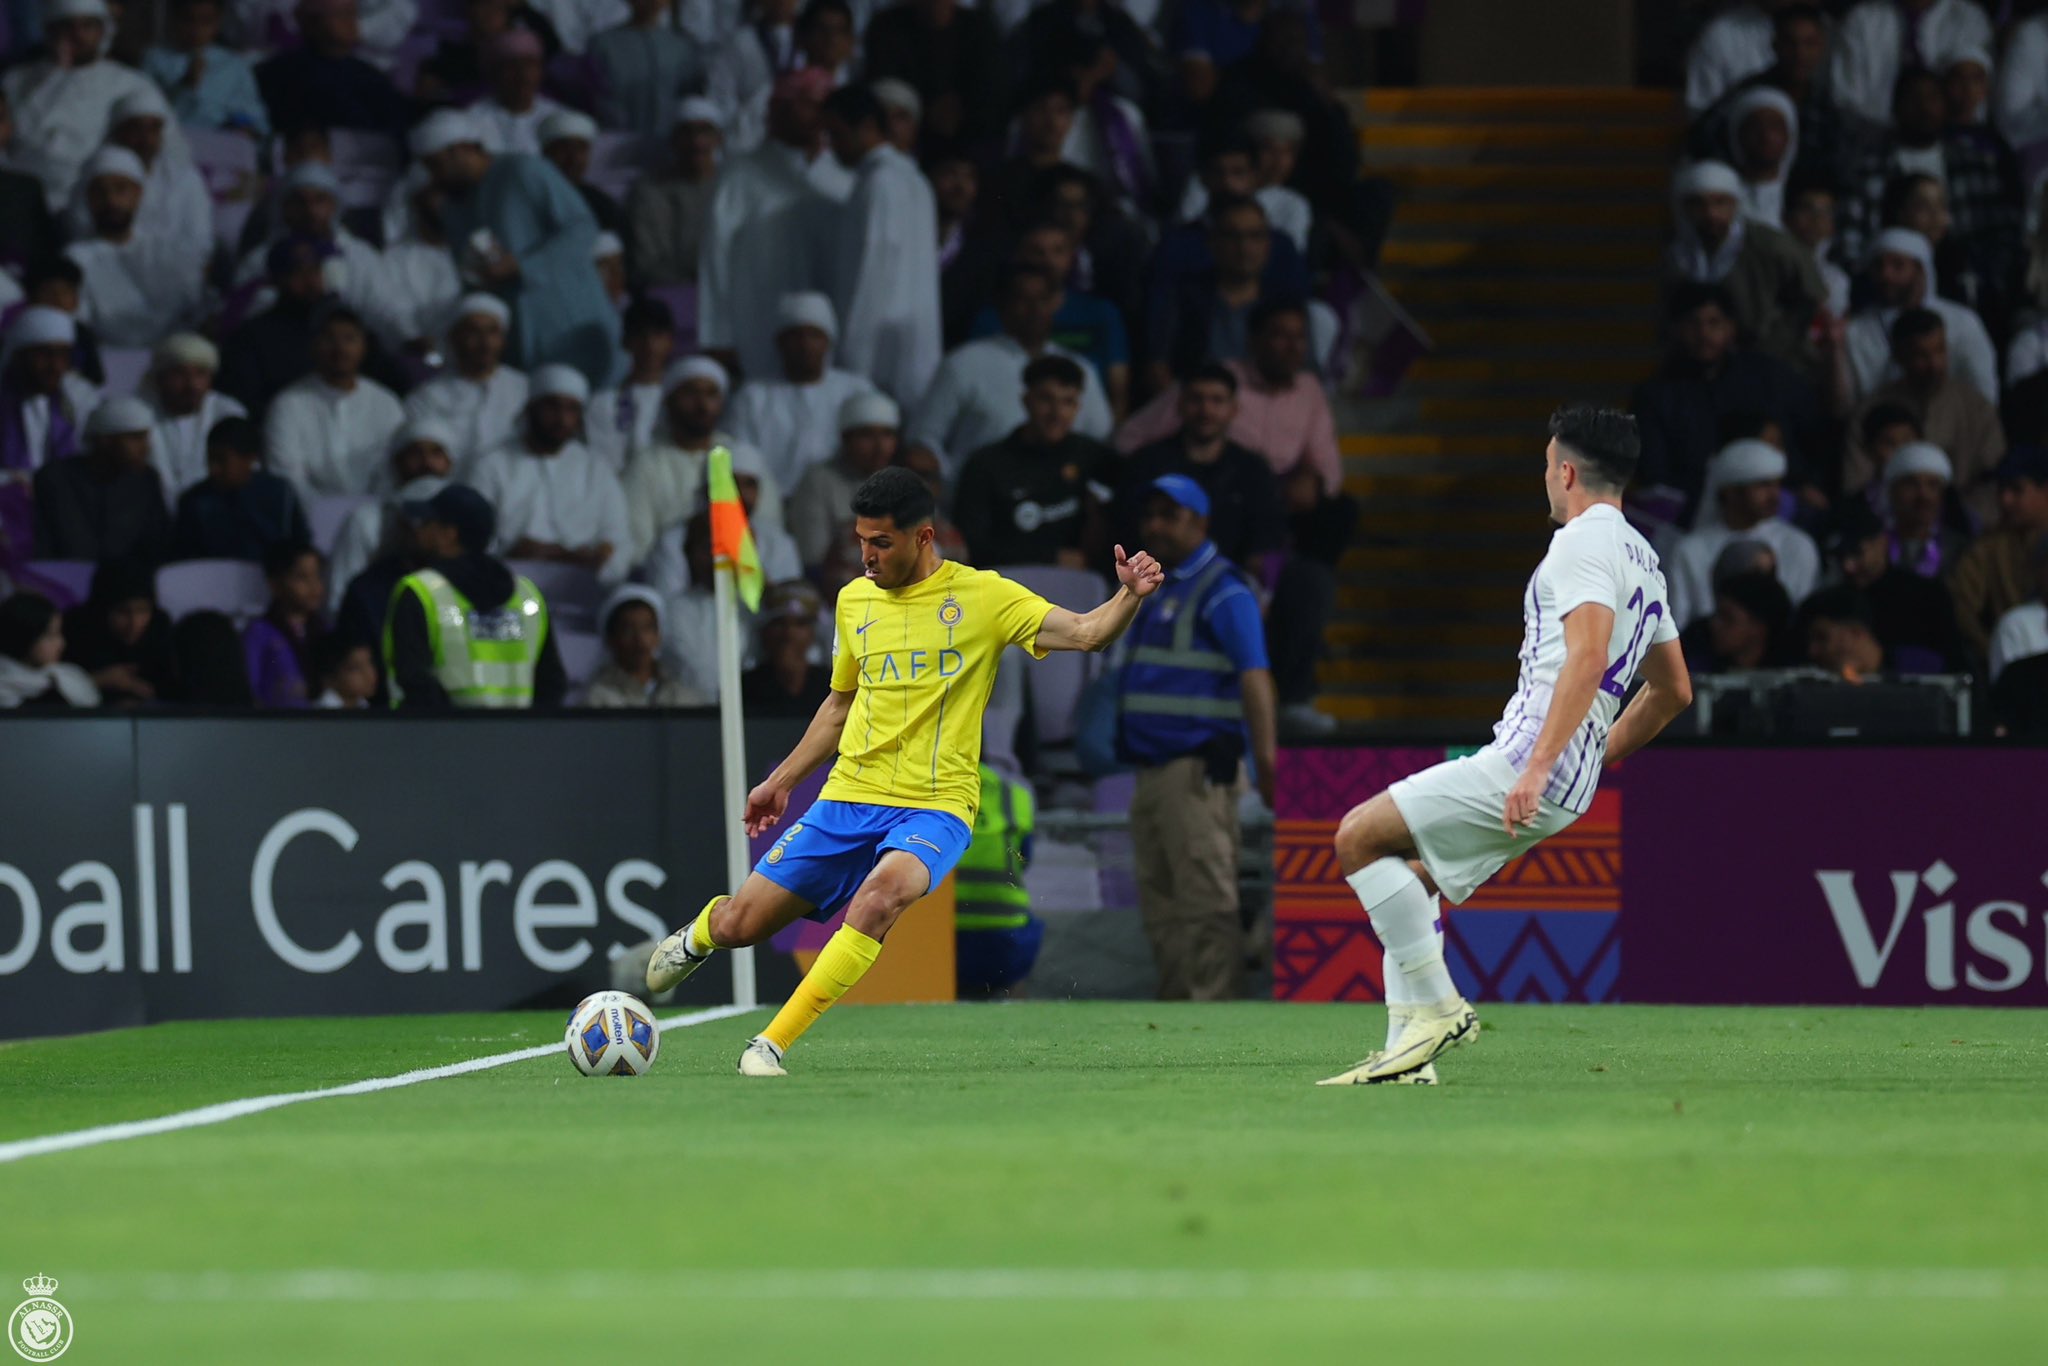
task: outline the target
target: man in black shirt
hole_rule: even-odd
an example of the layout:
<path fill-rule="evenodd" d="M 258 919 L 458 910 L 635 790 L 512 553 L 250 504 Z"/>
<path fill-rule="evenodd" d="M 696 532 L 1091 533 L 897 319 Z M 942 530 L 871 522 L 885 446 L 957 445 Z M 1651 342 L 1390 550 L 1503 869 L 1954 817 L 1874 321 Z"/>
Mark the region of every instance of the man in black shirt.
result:
<path fill-rule="evenodd" d="M 1116 475 L 1120 457 L 1107 445 L 1073 432 L 1085 379 L 1079 364 L 1064 356 L 1048 354 L 1028 363 L 1023 374 L 1026 421 L 1006 438 L 973 454 L 962 469 L 956 488 L 953 517 L 977 566 L 1032 565 L 1087 566 L 1092 554 L 1105 553 L 1102 504 Z"/>
<path fill-rule="evenodd" d="M 1287 526 L 1276 477 L 1264 457 L 1226 438 L 1237 413 L 1237 380 L 1232 371 L 1218 364 L 1200 366 L 1182 382 L 1179 401 L 1180 432 L 1132 452 L 1124 465 L 1114 506 L 1116 539 L 1127 546 L 1139 543 L 1138 524 L 1154 480 L 1164 474 L 1187 474 L 1203 487 L 1211 500 L 1210 537 L 1225 558 L 1257 575 L 1261 556 L 1283 550 Z"/>

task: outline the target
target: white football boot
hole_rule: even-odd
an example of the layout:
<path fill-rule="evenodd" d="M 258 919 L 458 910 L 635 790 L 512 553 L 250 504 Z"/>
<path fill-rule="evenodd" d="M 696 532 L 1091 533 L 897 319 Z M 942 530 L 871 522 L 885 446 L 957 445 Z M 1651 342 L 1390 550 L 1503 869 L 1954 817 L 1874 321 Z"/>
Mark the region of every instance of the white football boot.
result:
<path fill-rule="evenodd" d="M 1386 1055 L 1384 1050 L 1375 1050 L 1347 1071 L 1319 1081 L 1318 1086 L 1385 1084 L 1438 1085 L 1438 1077 L 1433 1063 L 1425 1063 L 1421 1067 L 1389 1076 L 1373 1076 L 1374 1071 Z M 1389 1018 L 1390 1038 L 1398 1040 L 1406 1028 L 1408 1018 L 1420 1008 L 1412 1006 L 1391 1004 L 1387 1007 Z"/>
<path fill-rule="evenodd" d="M 1461 996 L 1453 996 L 1435 1005 L 1411 1007 L 1408 1017 L 1392 1042 L 1367 1070 L 1366 1080 L 1371 1083 L 1386 1082 L 1430 1064 L 1445 1051 L 1476 1039 L 1480 1031 L 1476 1012 Z"/>
<path fill-rule="evenodd" d="M 668 993 L 710 959 L 708 955 L 698 956 L 689 950 L 691 934 L 696 917 L 690 922 L 661 941 L 649 959 L 645 974 L 645 986 L 650 994 Z M 718 902 L 727 898 L 722 895 L 708 901 L 699 916 L 707 915 Z"/>
<path fill-rule="evenodd" d="M 738 1060 L 737 1069 L 740 1075 L 751 1077 L 780 1077 L 788 1075 L 781 1064 L 783 1053 L 763 1037 L 757 1036 L 752 1039 Z"/>

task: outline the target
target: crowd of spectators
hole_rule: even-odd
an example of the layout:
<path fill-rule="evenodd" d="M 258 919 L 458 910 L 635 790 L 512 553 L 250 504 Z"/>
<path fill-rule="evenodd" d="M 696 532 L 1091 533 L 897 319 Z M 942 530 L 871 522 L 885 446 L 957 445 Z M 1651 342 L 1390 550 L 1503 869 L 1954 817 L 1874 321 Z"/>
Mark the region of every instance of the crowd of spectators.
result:
<path fill-rule="evenodd" d="M 1216 500 L 1218 546 L 1259 583 L 1287 715 L 1312 727 L 1315 666 L 1350 525 L 1327 392 L 1338 318 L 1320 299 L 1372 264 L 1389 210 L 1383 185 L 1359 177 L 1351 116 L 1321 75 L 1322 11 L 1297 0 L 896 0 L 168 0 L 47 0 L 7 6 L 0 112 L 0 569 L 21 598 L 8 629 L 6 698 L 85 705 L 207 698 L 218 704 L 359 706 L 375 694 L 385 603 L 420 552 L 400 510 L 455 480 L 494 504 L 498 555 L 587 571 L 606 589 L 603 668 L 580 680 L 592 705 L 680 704 L 712 699 L 705 468 L 712 447 L 729 447 L 775 594 L 752 627 L 748 698 L 809 698 L 832 594 L 856 571 L 846 493 L 866 472 L 902 462 L 939 490 L 946 552 L 980 565 L 1106 567 L 1116 538 L 1132 539 L 1152 477 L 1186 472 Z M 209 613 L 172 621 L 156 607 L 151 572 L 176 560 L 224 558 L 264 565 L 273 605 L 241 632 L 242 687 Z M 65 594 L 39 567 L 54 560 L 98 564 L 87 599 L 51 616 Z"/>
<path fill-rule="evenodd" d="M 2040 716 L 2048 663 L 2015 665 L 2048 652 L 2048 343 L 2048 14 L 2023 12 L 2002 30 L 1975 0 L 1856 0 L 1856 4 L 1744 3 L 1719 7 L 1690 50 L 1684 96 L 1692 120 L 1672 189 L 1676 231 L 1665 261 L 1665 360 L 1634 395 L 1645 446 L 1635 512 L 1656 526 L 1692 666 L 1707 673 L 1806 663 L 1853 679 L 1881 674 L 1969 674 L 1988 684 L 1998 717 Z"/>

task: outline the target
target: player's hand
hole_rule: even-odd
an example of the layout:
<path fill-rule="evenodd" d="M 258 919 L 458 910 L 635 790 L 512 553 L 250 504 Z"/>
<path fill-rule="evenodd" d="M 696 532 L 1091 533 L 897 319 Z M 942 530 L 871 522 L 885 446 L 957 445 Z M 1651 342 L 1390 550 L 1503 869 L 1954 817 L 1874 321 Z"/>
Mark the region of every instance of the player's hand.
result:
<path fill-rule="evenodd" d="M 1114 549 L 1116 574 L 1120 583 L 1131 590 L 1136 597 L 1143 598 L 1163 585 L 1164 574 L 1157 561 L 1146 552 L 1141 551 L 1134 557 L 1127 558 L 1125 550 L 1119 543 Z"/>
<path fill-rule="evenodd" d="M 775 827 L 780 821 L 786 809 L 788 798 L 788 792 L 771 782 L 764 782 L 749 792 L 744 819 L 744 827 L 749 837 L 754 838 Z"/>
<path fill-rule="evenodd" d="M 1541 812 L 1541 800 L 1549 779 L 1549 771 L 1532 765 L 1524 771 L 1510 790 L 1505 805 L 1503 819 L 1504 826 L 1512 837 L 1519 838 L 1519 827 L 1533 825 Z"/>

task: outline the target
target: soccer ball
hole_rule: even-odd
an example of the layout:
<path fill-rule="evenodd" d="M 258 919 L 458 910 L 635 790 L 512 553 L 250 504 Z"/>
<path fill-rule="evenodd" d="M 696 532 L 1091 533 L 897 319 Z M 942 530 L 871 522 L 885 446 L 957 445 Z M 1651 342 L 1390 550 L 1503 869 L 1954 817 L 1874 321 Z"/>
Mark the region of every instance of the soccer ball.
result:
<path fill-rule="evenodd" d="M 651 1069 L 659 1048 L 659 1028 L 650 1009 L 638 999 L 624 992 L 609 990 L 588 995 L 570 1014 L 564 1040 L 571 1061 L 583 1075 L 641 1075 Z"/>

